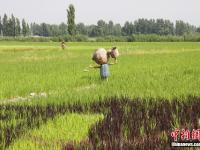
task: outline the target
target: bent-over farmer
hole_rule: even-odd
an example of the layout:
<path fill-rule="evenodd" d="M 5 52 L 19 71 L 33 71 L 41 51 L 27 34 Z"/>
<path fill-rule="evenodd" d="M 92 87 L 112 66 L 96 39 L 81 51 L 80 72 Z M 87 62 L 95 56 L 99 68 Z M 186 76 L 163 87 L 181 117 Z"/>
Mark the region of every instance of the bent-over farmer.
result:
<path fill-rule="evenodd" d="M 65 41 L 63 39 L 61 43 L 61 47 L 64 51 L 65 47 Z"/>
<path fill-rule="evenodd" d="M 100 68 L 100 75 L 102 79 L 104 79 L 108 80 L 109 74 L 110 76 L 109 71 L 108 60 L 108 56 L 109 57 L 107 52 L 104 48 L 100 48 L 96 50 L 93 55 L 92 60 L 96 62 L 96 63 L 100 65 L 101 66 L 95 67 L 93 68 Z"/>
<path fill-rule="evenodd" d="M 108 50 L 107 55 L 108 53 L 108 58 L 109 60 L 110 56 L 115 60 L 114 63 L 115 65 L 117 62 L 117 57 L 119 56 L 119 52 L 117 48 L 118 47 L 113 47 L 112 49 Z"/>

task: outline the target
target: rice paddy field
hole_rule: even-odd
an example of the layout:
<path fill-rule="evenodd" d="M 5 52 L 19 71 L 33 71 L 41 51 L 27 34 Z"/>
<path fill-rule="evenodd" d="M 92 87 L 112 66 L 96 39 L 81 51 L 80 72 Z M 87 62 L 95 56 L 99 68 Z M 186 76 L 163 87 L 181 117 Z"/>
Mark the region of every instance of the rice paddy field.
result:
<path fill-rule="evenodd" d="M 181 42 L 153 43 L 102 43 L 98 42 L 78 43 L 66 43 L 66 50 L 61 50 L 60 43 L 50 42 L 1 42 L 0 43 L 0 149 L 18 150 L 28 150 L 89 149 L 171 149 L 170 144 L 171 140 L 169 132 L 176 128 L 182 128 L 199 129 L 200 123 L 200 43 Z M 96 48 L 102 47 L 108 49 L 116 45 L 121 53 L 117 64 L 108 66 L 111 74 L 108 81 L 102 81 L 100 77 L 99 69 L 90 68 L 90 66 L 95 64 L 91 59 L 93 53 Z"/>

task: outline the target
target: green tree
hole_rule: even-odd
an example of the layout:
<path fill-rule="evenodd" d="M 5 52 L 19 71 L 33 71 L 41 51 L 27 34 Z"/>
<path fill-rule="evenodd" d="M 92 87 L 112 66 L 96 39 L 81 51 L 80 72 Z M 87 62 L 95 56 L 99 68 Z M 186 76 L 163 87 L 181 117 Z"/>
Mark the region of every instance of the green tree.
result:
<path fill-rule="evenodd" d="M 114 29 L 114 25 L 113 21 L 110 20 L 108 24 L 108 32 L 105 34 L 112 35 L 113 35 Z"/>
<path fill-rule="evenodd" d="M 165 23 L 164 30 L 164 35 L 170 35 L 168 34 L 173 35 L 174 33 L 174 24 L 169 20 L 165 20 L 164 23 Z"/>
<path fill-rule="evenodd" d="M 173 35 L 174 33 L 174 27 L 173 23 L 168 20 L 158 19 L 156 21 L 156 32 L 154 33 L 161 35 L 169 35 L 169 34 Z"/>
<path fill-rule="evenodd" d="M 8 21 L 6 28 L 6 36 L 13 36 L 13 25 L 12 18 L 9 18 Z"/>
<path fill-rule="evenodd" d="M 49 35 L 52 36 L 59 36 L 60 34 L 58 25 L 50 25 L 49 28 Z"/>
<path fill-rule="evenodd" d="M 49 32 L 48 25 L 46 23 L 42 23 L 41 26 L 42 32 L 42 36 L 48 37 L 49 36 Z"/>
<path fill-rule="evenodd" d="M 97 26 L 93 25 L 89 27 L 91 28 L 91 30 L 89 34 L 89 36 L 93 37 L 102 36 L 102 30 Z"/>
<path fill-rule="evenodd" d="M 31 30 L 32 34 L 37 36 L 41 36 L 42 32 L 41 26 L 39 24 L 33 23 L 31 25 Z"/>
<path fill-rule="evenodd" d="M 26 32 L 27 30 L 26 35 L 29 36 L 31 34 L 29 24 L 27 22 L 26 27 Z"/>
<path fill-rule="evenodd" d="M 181 36 L 187 34 L 189 34 L 195 32 L 195 27 L 191 25 L 180 20 L 178 21 L 176 21 L 176 26 L 175 31 L 176 35 L 180 35 Z"/>
<path fill-rule="evenodd" d="M 17 18 L 16 19 L 16 25 L 15 30 L 16 36 L 20 36 L 21 32 L 20 20 Z"/>
<path fill-rule="evenodd" d="M 154 19 L 150 19 L 149 21 L 148 19 L 148 31 L 149 29 L 148 34 L 156 34 L 157 31 L 156 22 Z"/>
<path fill-rule="evenodd" d="M 120 24 L 115 24 L 113 30 L 113 35 L 117 36 L 121 36 L 122 30 L 122 28 Z"/>
<path fill-rule="evenodd" d="M 149 21 L 146 19 L 141 18 L 143 19 L 138 19 L 138 20 L 134 22 L 134 26 L 136 30 L 137 33 L 146 34 L 148 34 L 149 33 L 151 29 L 150 28 Z M 129 27 L 129 29 L 130 27 L 129 32 L 133 34 L 135 32 L 131 30 L 131 26 L 133 25 L 129 24 L 124 24 L 128 27 L 125 28 Z"/>
<path fill-rule="evenodd" d="M 79 35 L 87 35 L 88 33 L 87 34 L 87 29 L 83 23 L 80 23 L 76 25 L 76 30 Z"/>
<path fill-rule="evenodd" d="M 25 37 L 27 34 L 27 25 L 24 19 L 22 21 L 22 35 Z"/>
<path fill-rule="evenodd" d="M 162 19 L 157 19 L 156 22 L 156 29 L 155 33 L 161 35 L 163 35 L 164 31 L 164 20 Z"/>
<path fill-rule="evenodd" d="M 98 32 L 98 36 L 105 36 L 106 34 L 106 22 L 103 20 L 99 20 L 97 23 L 97 25 L 98 29 L 96 31 Z"/>
<path fill-rule="evenodd" d="M 128 22 L 128 20 L 124 25 L 122 29 L 123 35 L 132 35 L 133 34 L 135 29 L 133 24 Z M 138 29 L 138 31 L 139 31 L 139 30 Z"/>
<path fill-rule="evenodd" d="M 8 29 L 7 31 L 8 23 L 8 18 L 6 14 L 4 14 L 3 21 L 2 25 L 4 25 L 2 27 L 3 31 L 2 29 L 3 33 L 3 36 L 7 36 Z"/>
<path fill-rule="evenodd" d="M 67 14 L 68 22 L 67 20 L 68 29 L 68 33 L 71 35 L 75 35 L 76 30 L 75 19 L 75 9 L 73 5 L 71 4 L 70 3 L 68 10 L 67 9 Z"/>
<path fill-rule="evenodd" d="M 200 28 L 199 26 L 196 30 L 197 33 L 200 33 Z"/>
<path fill-rule="evenodd" d="M 67 25 L 65 23 L 61 23 L 59 26 L 59 34 L 62 35 L 66 35 L 67 33 Z"/>
<path fill-rule="evenodd" d="M 0 18 L 0 36 L 2 36 L 2 26 L 1 15 Z"/>
<path fill-rule="evenodd" d="M 11 36 L 14 36 L 15 38 L 16 34 L 16 20 L 13 14 L 11 16 L 10 22 L 11 20 L 11 34 L 10 32 Z"/>

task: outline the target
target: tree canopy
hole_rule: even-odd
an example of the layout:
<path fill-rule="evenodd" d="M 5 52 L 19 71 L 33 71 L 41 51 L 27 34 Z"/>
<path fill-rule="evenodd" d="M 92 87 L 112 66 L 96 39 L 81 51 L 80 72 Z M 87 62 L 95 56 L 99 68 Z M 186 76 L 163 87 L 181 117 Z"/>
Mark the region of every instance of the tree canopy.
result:
<path fill-rule="evenodd" d="M 70 35 L 75 35 L 75 31 L 76 33 L 75 29 L 76 31 L 75 18 L 75 9 L 73 5 L 71 4 L 70 4 L 68 9 L 67 12 L 67 18 L 68 32 Z"/>
<path fill-rule="evenodd" d="M 134 21 L 127 21 L 122 25 L 115 23 L 111 20 L 107 22 L 101 19 L 95 24 L 90 25 L 86 25 L 82 23 L 75 24 L 75 10 L 74 5 L 70 4 L 67 10 L 67 23 L 63 22 L 59 24 L 48 24 L 44 22 L 39 24 L 37 23 L 27 23 L 24 19 L 20 20 L 12 14 L 10 18 L 6 13 L 2 18 L 0 15 L 0 36 L 10 36 L 14 37 L 19 36 L 34 36 L 53 37 L 70 35 L 71 36 L 78 35 L 82 35 L 90 37 L 100 37 L 113 36 L 117 37 L 122 36 L 128 36 L 144 34 L 153 34 L 161 36 L 183 36 L 193 34 L 200 34 L 200 27 L 196 27 L 188 23 L 181 20 L 177 20 L 174 24 L 172 21 L 160 18 L 161 19 L 149 19 L 141 18 Z"/>

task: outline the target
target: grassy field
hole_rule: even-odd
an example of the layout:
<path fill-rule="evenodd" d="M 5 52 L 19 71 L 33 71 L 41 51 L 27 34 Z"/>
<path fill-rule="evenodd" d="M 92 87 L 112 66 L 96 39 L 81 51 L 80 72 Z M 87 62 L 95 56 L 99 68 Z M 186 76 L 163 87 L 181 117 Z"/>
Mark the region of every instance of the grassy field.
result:
<path fill-rule="evenodd" d="M 128 97 L 132 99 L 139 97 L 142 98 L 164 98 L 169 99 L 178 98 L 184 101 L 190 95 L 200 97 L 200 43 L 191 43 L 187 42 L 183 43 L 107 43 L 97 43 L 93 42 L 87 43 L 67 43 L 67 48 L 61 51 L 60 43 L 48 42 L 49 43 L 9 42 L 0 42 L 0 103 L 5 104 L 27 104 L 31 106 L 35 105 L 44 106 L 51 104 L 74 104 L 78 103 L 85 104 L 89 104 L 93 102 L 103 101 L 106 97 Z M 118 64 L 109 66 L 111 75 L 108 82 L 101 81 L 98 69 L 90 69 L 89 65 L 94 64 L 91 59 L 92 54 L 95 49 L 101 47 L 110 48 L 113 46 L 118 46 L 121 56 L 119 57 Z M 88 126 L 98 120 L 99 116 L 72 116 L 74 121 L 82 119 L 89 120 L 84 129 L 75 127 L 80 134 L 77 136 L 68 136 L 71 134 L 64 136 L 65 133 L 59 133 L 67 140 L 79 140 L 87 134 Z M 43 131 L 48 132 L 52 131 L 48 138 L 52 138 L 56 139 L 55 134 L 60 131 L 55 130 L 56 127 L 50 121 L 47 124 L 36 130 L 30 130 L 31 134 L 43 136 Z M 22 139 L 13 144 L 15 145 L 26 147 L 27 143 L 31 144 L 29 140 L 24 140 L 25 134 Z M 33 145 L 32 149 L 37 149 L 37 145 Z M 66 123 L 66 130 L 71 125 Z M 1 126 L 5 123 L 1 120 Z M 54 122 L 61 122 L 58 117 L 58 120 Z M 86 73 L 84 69 L 89 69 Z M 66 119 L 61 116 L 61 120 Z M 84 124 L 84 121 L 79 124 Z M 81 132 L 83 130 L 84 134 Z"/>
<path fill-rule="evenodd" d="M 63 147 L 60 147 L 66 143 L 66 141 L 71 141 L 73 140 L 80 141 L 87 138 L 89 127 L 100 119 L 102 119 L 102 115 L 86 114 L 82 115 L 78 114 L 66 114 L 68 115 L 61 116 L 57 116 L 57 118 L 52 120 L 49 120 L 46 124 L 41 126 L 39 129 L 35 129 L 30 131 L 25 135 L 8 148 L 10 149 L 8 150 L 14 150 L 18 149 L 23 150 L 27 150 L 27 148 L 30 150 L 38 150 L 42 149 L 49 150 L 61 149 Z"/>
<path fill-rule="evenodd" d="M 0 44 L 0 80 L 0 99 L 1 101 L 19 96 L 25 97 L 32 93 L 38 93 L 45 92 L 48 96 L 45 98 L 40 98 L 39 103 L 60 102 L 65 101 L 72 102 L 76 101 L 87 102 L 110 96 L 121 96 L 123 95 L 131 97 L 164 97 L 168 98 L 177 97 L 184 97 L 188 95 L 200 95 L 200 70 L 199 66 L 200 62 L 200 43 L 68 43 L 68 48 L 62 52 L 59 43 L 18 43 L 14 42 L 8 43 L 4 42 Z M 110 66 L 111 76 L 108 83 L 100 81 L 99 70 L 92 69 L 88 72 L 84 72 L 85 68 L 92 64 L 91 57 L 92 53 L 96 48 L 101 47 L 109 48 L 113 46 L 118 46 L 121 54 L 118 64 Z M 38 103 L 37 99 L 30 101 L 34 103 L 34 102 Z"/>

